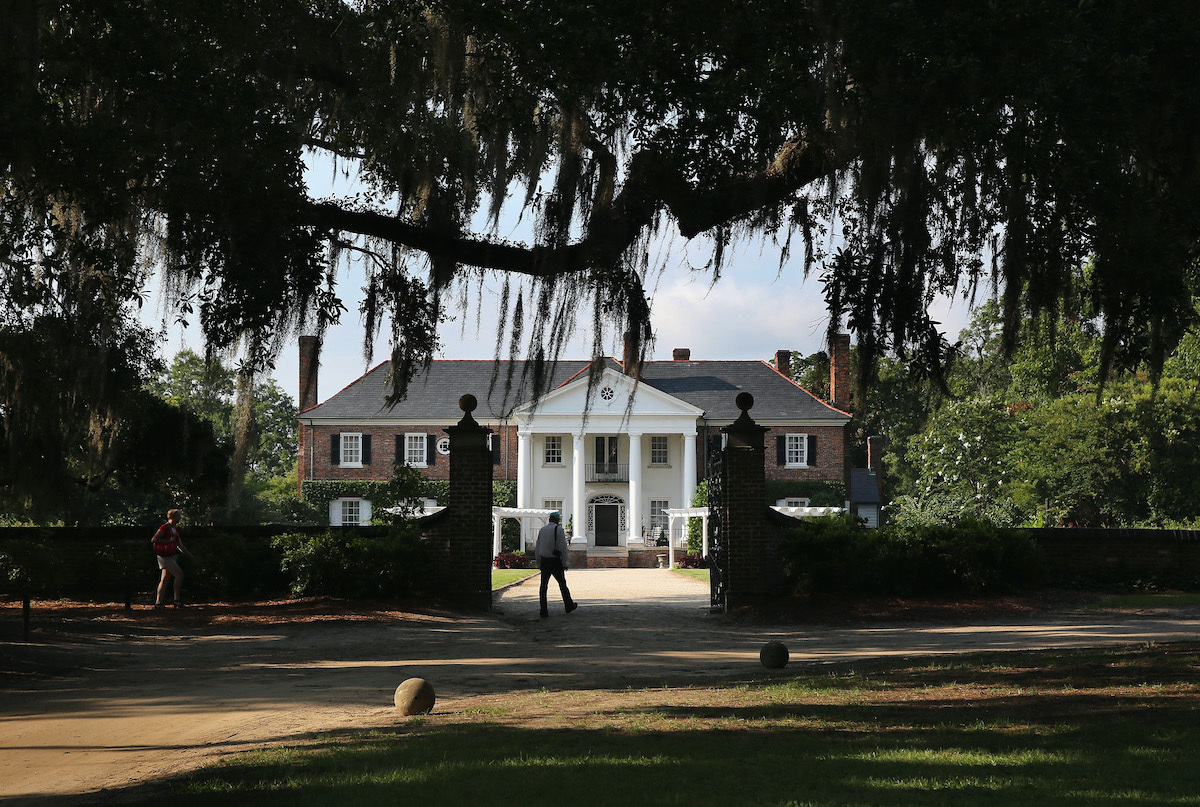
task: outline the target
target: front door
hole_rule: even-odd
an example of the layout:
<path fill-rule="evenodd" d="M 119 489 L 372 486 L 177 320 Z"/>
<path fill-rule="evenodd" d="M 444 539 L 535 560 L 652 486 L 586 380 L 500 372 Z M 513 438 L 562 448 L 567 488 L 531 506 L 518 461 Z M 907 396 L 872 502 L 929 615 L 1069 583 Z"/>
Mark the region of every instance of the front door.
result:
<path fill-rule="evenodd" d="M 613 504 L 598 504 L 594 506 L 595 512 L 595 546 L 618 546 L 618 535 L 619 505 Z"/>

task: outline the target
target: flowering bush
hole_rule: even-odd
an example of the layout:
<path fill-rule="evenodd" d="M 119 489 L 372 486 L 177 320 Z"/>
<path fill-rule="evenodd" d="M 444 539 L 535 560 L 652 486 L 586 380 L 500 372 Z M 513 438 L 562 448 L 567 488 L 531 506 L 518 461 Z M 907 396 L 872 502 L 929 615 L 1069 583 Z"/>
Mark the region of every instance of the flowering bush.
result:
<path fill-rule="evenodd" d="M 685 554 L 676 557 L 676 564 L 679 568 L 688 569 L 705 569 L 710 568 L 710 561 L 708 556 L 703 556 L 699 554 Z"/>
<path fill-rule="evenodd" d="M 502 552 L 494 558 L 494 567 L 500 569 L 530 569 L 537 568 L 536 558 L 530 554 L 507 552 Z"/>

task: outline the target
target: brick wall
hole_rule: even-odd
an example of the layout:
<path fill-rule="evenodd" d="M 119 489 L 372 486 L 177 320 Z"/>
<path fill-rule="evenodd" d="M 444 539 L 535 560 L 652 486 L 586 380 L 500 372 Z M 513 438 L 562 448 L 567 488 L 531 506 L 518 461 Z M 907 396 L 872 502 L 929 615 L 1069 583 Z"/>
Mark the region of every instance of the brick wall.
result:
<path fill-rule="evenodd" d="M 787 480 L 822 480 L 848 483 L 849 456 L 848 445 L 848 428 L 837 426 L 813 427 L 800 427 L 774 426 L 767 429 L 764 439 L 765 446 L 764 469 L 766 478 L 774 481 Z M 777 464 L 776 439 L 790 433 L 803 433 L 816 437 L 817 461 L 814 467 L 790 468 Z"/>
<path fill-rule="evenodd" d="M 392 477 L 398 439 L 403 447 L 404 435 L 411 433 L 424 434 L 434 442 L 447 436 L 446 429 L 453 424 L 409 426 L 309 426 L 302 424 L 300 428 L 299 453 L 299 479 L 334 480 L 367 480 L 386 481 Z M 331 464 L 331 436 L 344 432 L 371 436 L 371 463 L 362 467 L 349 467 Z M 517 467 L 517 440 L 515 427 L 497 427 L 496 438 L 502 441 L 500 461 L 494 468 L 494 478 L 515 480 Z M 426 479 L 445 480 L 450 479 L 450 455 L 441 454 L 434 450 L 434 465 L 419 469 Z M 314 435 L 316 441 L 310 458 L 309 444 Z"/>

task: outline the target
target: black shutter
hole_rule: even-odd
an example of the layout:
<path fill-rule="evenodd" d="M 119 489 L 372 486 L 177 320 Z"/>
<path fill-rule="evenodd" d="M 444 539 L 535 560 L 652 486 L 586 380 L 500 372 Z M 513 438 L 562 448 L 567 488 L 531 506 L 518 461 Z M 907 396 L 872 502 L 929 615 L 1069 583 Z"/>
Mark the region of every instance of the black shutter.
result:
<path fill-rule="evenodd" d="M 428 434 L 426 437 L 426 462 L 428 466 L 435 466 L 437 457 L 436 444 L 436 435 L 432 434 Z"/>
<path fill-rule="evenodd" d="M 787 462 L 787 437 L 784 435 L 779 435 L 776 439 L 776 443 L 777 465 L 781 466 L 785 466 Z"/>
<path fill-rule="evenodd" d="M 335 433 L 331 435 L 331 445 L 330 462 L 332 466 L 336 466 L 340 465 L 340 433 Z"/>
<path fill-rule="evenodd" d="M 492 459 L 492 464 L 497 465 L 501 463 L 501 437 L 498 433 L 494 433 L 489 436 L 491 445 Z"/>
<path fill-rule="evenodd" d="M 403 465 L 405 461 L 405 436 L 402 434 L 395 435 L 394 462 L 395 465 Z"/>
<path fill-rule="evenodd" d="M 808 466 L 817 466 L 817 438 L 813 435 L 809 435 L 808 437 L 806 462 Z"/>
<path fill-rule="evenodd" d="M 362 454 L 362 465 L 371 465 L 371 434 L 364 434 L 361 436 Z"/>

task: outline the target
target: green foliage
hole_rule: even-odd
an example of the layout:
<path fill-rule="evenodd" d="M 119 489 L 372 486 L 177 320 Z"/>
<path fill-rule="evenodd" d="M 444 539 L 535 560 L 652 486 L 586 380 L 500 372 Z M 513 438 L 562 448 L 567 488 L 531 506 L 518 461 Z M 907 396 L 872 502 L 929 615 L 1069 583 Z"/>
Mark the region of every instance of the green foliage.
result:
<path fill-rule="evenodd" d="M 397 503 L 392 499 L 394 492 L 391 481 L 369 480 L 302 480 L 301 485 L 301 498 L 323 523 L 328 523 L 329 504 L 336 499 L 347 497 L 356 497 L 366 499 L 372 502 L 372 512 L 381 511 Z"/>
<path fill-rule="evenodd" d="M 497 555 L 493 562 L 494 567 L 498 569 L 535 569 L 539 567 L 535 556 L 530 554 L 507 551 L 503 551 Z"/>
<path fill-rule="evenodd" d="M 687 530 L 687 551 L 691 554 L 699 554 L 703 546 L 703 520 L 699 518 L 689 518 Z M 691 506 L 696 507 L 704 507 L 709 506 L 710 486 L 708 478 L 698 482 L 694 495 Z"/>
<path fill-rule="evenodd" d="M 36 538 L 9 538 L 0 542 L 0 595 L 19 596 L 27 591 L 34 596 L 60 597 L 73 596 L 84 597 L 105 596 L 116 600 L 123 596 L 131 576 L 145 575 L 146 580 L 157 579 L 157 570 L 147 537 L 146 547 L 140 553 L 131 545 L 75 539 L 59 541 Z"/>
<path fill-rule="evenodd" d="M 1002 3 L 748 3 L 731 19 L 725 2 L 521 4 L 505 0 L 239 3 L 181 0 L 162 7 L 126 0 L 16 1 L 0 39 L 0 86 L 6 87 L 6 155 L 0 228 L 0 312 L 22 334 L 38 316 L 72 322 L 80 346 L 96 333 L 103 348 L 141 302 L 148 265 L 164 275 L 167 320 L 195 313 L 213 354 L 245 345 L 248 363 L 261 372 L 299 324 L 321 331 L 344 310 L 336 288 L 338 260 L 366 254 L 365 329 L 390 319 L 397 394 L 436 344 L 436 325 L 451 301 L 472 299 L 464 287 L 496 270 L 517 301 L 497 343 L 538 360 L 553 358 L 581 314 L 599 333 L 649 335 L 647 251 L 668 226 L 687 239 L 709 235 L 712 277 L 719 277 L 737 235 L 801 237 L 805 268 L 821 273 L 832 326 L 845 321 L 859 336 L 865 374 L 890 347 L 912 367 L 937 375 L 945 352 L 927 303 L 990 282 L 1003 291 L 1001 319 L 1010 337 L 1025 313 L 1054 316 L 1084 298 L 1104 323 L 1099 366 L 1159 365 L 1194 314 L 1200 177 L 1187 155 L 1200 122 L 1190 56 L 1200 25 L 1187 3 Z M 365 189 L 351 199 L 314 199 L 308 192 L 302 161 L 312 148 L 357 172 Z M 104 379 L 85 372 L 94 352 L 62 350 L 79 398 L 93 405 L 105 395 Z M 503 213 L 532 223 L 525 244 L 500 238 Z M 526 326 L 524 300 L 535 300 L 548 325 Z M 0 384 L 6 407 L 19 385 Z M 62 420 L 47 406 L 42 426 Z"/>
<path fill-rule="evenodd" d="M 812 507 L 843 506 L 848 497 L 845 483 L 840 481 L 826 480 L 766 480 L 765 487 L 767 505 L 774 505 L 780 500 L 786 498 L 808 498 Z"/>
<path fill-rule="evenodd" d="M 419 531 L 411 527 L 393 527 L 385 537 L 366 537 L 354 529 L 332 530 L 314 535 L 297 534 L 280 536 L 272 540 L 271 545 L 281 553 L 280 563 L 289 580 L 292 593 L 297 596 L 318 595 L 351 598 L 401 598 L 418 592 L 428 573 L 428 556 Z"/>
<path fill-rule="evenodd" d="M 185 544 L 199 560 L 198 565 L 185 556 L 180 561 L 185 567 L 185 590 L 191 600 L 202 600 L 265 598 L 284 596 L 289 590 L 289 578 L 281 567 L 280 553 L 269 539 L 255 535 L 248 536 L 233 530 L 205 531 L 202 537 L 185 536 Z"/>
<path fill-rule="evenodd" d="M 204 359 L 191 350 L 186 349 L 178 352 L 162 377 L 151 381 L 150 390 L 171 404 L 192 413 L 212 425 L 216 439 L 231 448 L 236 438 L 235 388 L 236 372 L 216 358 Z M 253 421 L 250 431 L 251 442 L 246 460 L 246 471 L 260 480 L 287 474 L 295 464 L 298 433 L 295 403 L 272 377 L 253 385 Z"/>
<path fill-rule="evenodd" d="M 892 526 L 879 529 L 865 529 L 847 516 L 808 520 L 787 534 L 781 547 L 786 573 L 797 593 L 866 596 L 938 596 L 954 594 L 1000 593 L 1028 587 L 1038 582 L 1039 562 L 1035 544 L 1026 532 L 1000 529 L 967 519 L 936 526 Z"/>

